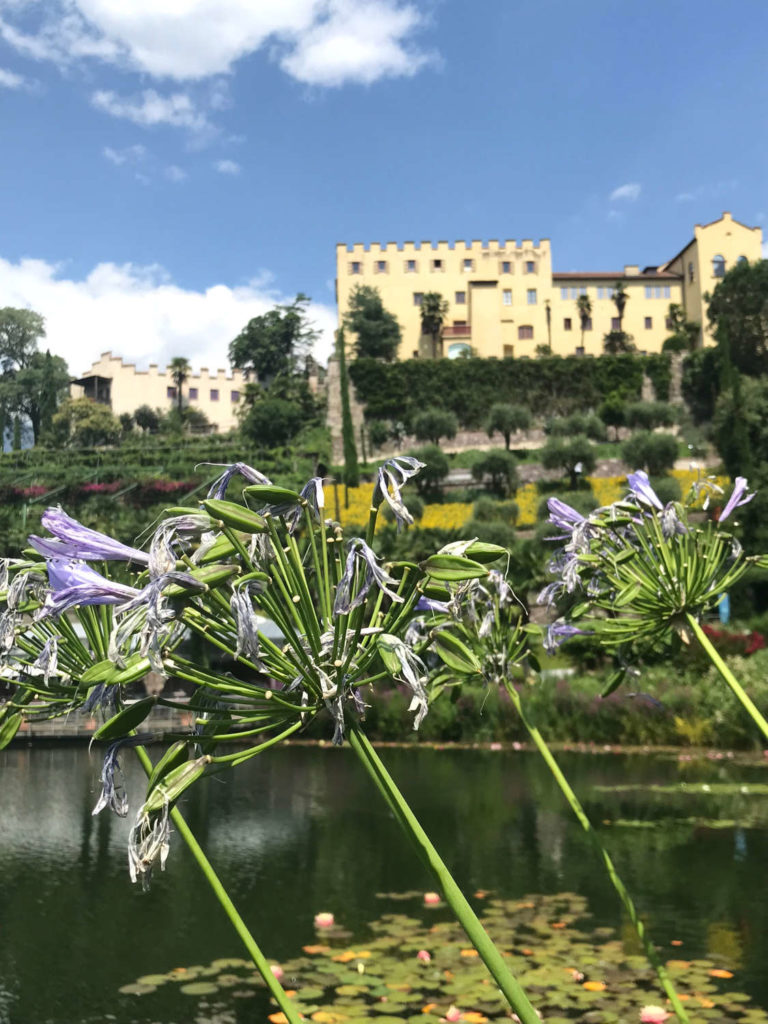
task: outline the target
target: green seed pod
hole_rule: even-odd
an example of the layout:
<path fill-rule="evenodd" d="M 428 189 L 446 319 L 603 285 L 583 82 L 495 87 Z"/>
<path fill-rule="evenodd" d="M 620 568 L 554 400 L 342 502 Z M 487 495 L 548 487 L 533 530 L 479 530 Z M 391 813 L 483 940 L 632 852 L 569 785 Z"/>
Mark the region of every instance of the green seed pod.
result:
<path fill-rule="evenodd" d="M 124 708 L 95 731 L 93 735 L 93 739 L 104 740 L 112 740 L 126 736 L 134 729 L 138 727 L 147 717 L 155 706 L 158 700 L 154 697 L 148 697 Z"/>
<path fill-rule="evenodd" d="M 213 518 L 219 520 L 232 529 L 247 533 L 262 533 L 266 531 L 266 525 L 263 517 L 242 505 L 221 499 L 208 499 L 201 502 L 203 508 Z"/>
<path fill-rule="evenodd" d="M 420 565 L 424 572 L 433 579 L 445 582 L 455 582 L 486 577 L 488 573 L 484 566 L 477 562 L 459 555 L 443 554 L 435 554 Z"/>
<path fill-rule="evenodd" d="M 452 670 L 461 674 L 474 674 L 481 672 L 481 664 L 475 655 L 464 643 L 451 633 L 446 631 L 434 631 L 432 635 L 434 650 L 445 664 Z"/>
<path fill-rule="evenodd" d="M 170 771 L 152 790 L 148 795 L 144 805 L 143 810 L 148 813 L 158 812 L 167 803 L 172 803 L 191 785 L 203 774 L 211 759 L 207 754 L 194 760 L 187 761 Z"/>

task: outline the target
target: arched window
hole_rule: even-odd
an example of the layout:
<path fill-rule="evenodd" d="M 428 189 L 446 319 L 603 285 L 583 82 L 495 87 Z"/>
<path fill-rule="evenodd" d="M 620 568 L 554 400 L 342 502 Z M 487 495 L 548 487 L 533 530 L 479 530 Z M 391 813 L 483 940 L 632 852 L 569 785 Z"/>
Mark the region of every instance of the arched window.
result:
<path fill-rule="evenodd" d="M 737 260 L 737 264 L 739 265 L 746 264 L 748 261 L 747 257 L 743 255 L 740 255 Z"/>
<path fill-rule="evenodd" d="M 712 261 L 712 273 L 715 278 L 721 278 L 725 276 L 725 258 L 721 255 L 715 255 Z"/>
<path fill-rule="evenodd" d="M 689 283 L 693 282 L 695 278 L 695 272 L 694 263 L 691 261 L 689 261 L 688 266 L 688 277 Z"/>

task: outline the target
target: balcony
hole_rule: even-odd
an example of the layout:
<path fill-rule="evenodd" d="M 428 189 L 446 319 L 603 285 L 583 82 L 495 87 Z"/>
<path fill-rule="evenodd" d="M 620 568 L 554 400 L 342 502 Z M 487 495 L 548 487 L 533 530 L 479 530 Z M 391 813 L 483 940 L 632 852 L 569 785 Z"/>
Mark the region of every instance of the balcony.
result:
<path fill-rule="evenodd" d="M 467 324 L 453 324 L 451 325 L 445 325 L 442 330 L 443 336 L 445 338 L 471 338 L 471 325 Z"/>

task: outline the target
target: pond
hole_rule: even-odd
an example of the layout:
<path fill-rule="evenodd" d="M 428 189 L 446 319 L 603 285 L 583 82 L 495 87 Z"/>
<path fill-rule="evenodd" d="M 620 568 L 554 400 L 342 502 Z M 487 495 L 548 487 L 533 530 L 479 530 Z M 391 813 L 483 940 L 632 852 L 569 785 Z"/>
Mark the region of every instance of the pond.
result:
<path fill-rule="evenodd" d="M 118 992 L 141 976 L 243 955 L 243 951 L 179 837 L 174 835 L 166 871 L 145 895 L 129 883 L 126 859 L 127 821 L 90 813 L 98 794 L 99 755 L 79 746 L 17 746 L 0 754 L 0 1024 L 82 1024 L 105 1021 L 142 1024 L 265 1019 L 267 1002 L 252 1000 L 217 1018 L 171 985 L 143 997 Z M 563 764 L 586 805 L 666 959 L 711 957 L 734 973 L 734 986 L 768 1009 L 768 797 L 766 768 L 726 760 L 679 761 L 673 755 L 563 754 Z M 371 935 L 367 923 L 394 909 L 376 893 L 433 890 L 434 884 L 348 749 L 291 746 L 269 753 L 232 775 L 208 780 L 187 798 L 183 810 L 268 958 L 284 962 L 318 940 L 312 917 L 329 910 L 358 943 Z M 524 751 L 385 749 L 382 756 L 465 891 L 487 890 L 490 898 L 519 899 L 531 894 L 578 893 L 586 899 L 592 926 L 613 927 L 629 949 L 635 942 L 592 850 L 536 756 Z M 129 753 L 125 758 L 129 792 L 137 807 L 144 782 Z M 409 914 L 424 914 L 418 898 L 406 907 Z"/>

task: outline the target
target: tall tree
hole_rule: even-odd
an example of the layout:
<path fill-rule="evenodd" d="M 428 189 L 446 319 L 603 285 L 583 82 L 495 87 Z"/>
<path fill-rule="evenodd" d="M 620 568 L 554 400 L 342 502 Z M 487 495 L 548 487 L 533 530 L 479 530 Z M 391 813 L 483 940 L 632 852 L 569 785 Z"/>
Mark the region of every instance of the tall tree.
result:
<path fill-rule="evenodd" d="M 420 310 L 421 326 L 422 334 L 430 337 L 432 344 L 432 358 L 437 358 L 438 354 L 442 355 L 442 335 L 444 323 L 449 307 L 448 303 L 439 292 L 428 292 L 423 295 Z"/>
<path fill-rule="evenodd" d="M 348 311 L 344 317 L 344 328 L 356 334 L 355 353 L 357 357 L 372 357 L 388 362 L 395 361 L 401 340 L 401 328 L 395 316 L 384 307 L 380 293 L 377 288 L 365 285 L 357 285 L 350 294 Z"/>
<path fill-rule="evenodd" d="M 618 314 L 618 328 L 619 332 L 623 332 L 623 319 L 626 306 L 629 296 L 623 281 L 619 281 L 614 284 L 612 297 Z"/>
<path fill-rule="evenodd" d="M 45 322 L 41 315 L 31 310 L 7 307 L 0 310 L 0 407 L 4 424 L 10 419 L 14 424 L 14 436 L 18 439 L 27 420 L 31 423 L 34 442 L 38 443 L 42 431 L 50 428 L 53 415 L 58 404 L 66 395 L 69 381 L 68 368 L 63 358 L 38 351 L 38 343 L 45 335 Z"/>
<path fill-rule="evenodd" d="M 587 294 L 581 294 L 576 301 L 576 305 L 580 320 L 581 336 L 581 348 L 584 349 L 584 335 L 589 326 L 590 320 L 592 313 L 592 304 Z"/>
<path fill-rule="evenodd" d="M 280 305 L 262 315 L 252 318 L 229 346 L 229 358 L 232 366 L 242 370 L 246 376 L 254 373 L 261 384 L 268 387 L 277 376 L 292 376 L 304 370 L 303 361 L 318 336 L 318 331 L 309 324 L 306 307 L 310 300 L 300 292 L 292 304 Z"/>
<path fill-rule="evenodd" d="M 188 360 L 184 357 L 174 357 L 170 362 L 169 367 L 176 392 L 176 403 L 179 416 L 181 416 L 183 408 L 183 395 L 182 391 L 183 385 L 188 379 L 191 367 Z"/>
<path fill-rule="evenodd" d="M 768 373 L 768 260 L 754 262 L 737 263 L 719 282 L 711 295 L 704 295 L 708 305 L 708 317 L 720 349 L 726 341 L 730 347 L 730 358 L 739 371 L 747 375 L 756 376 Z"/>
<path fill-rule="evenodd" d="M 663 343 L 662 350 L 668 352 L 692 352 L 698 347 L 700 332 L 700 323 L 687 320 L 686 311 L 682 305 L 675 303 L 671 303 L 668 308 L 667 318 L 669 335 Z"/>
<path fill-rule="evenodd" d="M 346 366 L 346 348 L 343 327 L 337 331 L 336 340 L 336 348 L 339 367 L 339 377 L 341 397 L 343 451 L 344 463 L 344 482 L 347 487 L 359 485 L 359 469 L 352 416 L 349 389 L 349 379 Z"/>

